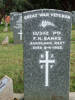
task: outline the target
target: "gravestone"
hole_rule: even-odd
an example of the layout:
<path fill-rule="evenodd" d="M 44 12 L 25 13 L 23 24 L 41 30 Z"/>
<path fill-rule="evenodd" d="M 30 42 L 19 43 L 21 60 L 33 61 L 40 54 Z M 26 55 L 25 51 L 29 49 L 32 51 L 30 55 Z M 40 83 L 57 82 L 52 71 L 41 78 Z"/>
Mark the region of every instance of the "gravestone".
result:
<path fill-rule="evenodd" d="M 0 80 L 0 100 L 13 100 L 13 84 L 12 79 L 6 76 Z"/>
<path fill-rule="evenodd" d="M 10 16 L 13 16 L 9 19 L 11 19 L 10 24 L 12 30 L 14 34 L 14 42 L 15 44 L 20 43 L 22 43 L 22 13 L 14 12 L 13 14 L 12 12 Z"/>
<path fill-rule="evenodd" d="M 23 26 L 24 44 L 24 99 L 27 100 L 69 100 L 69 82 L 70 56 L 70 42 L 71 24 L 72 20 L 71 15 L 71 13 L 66 11 L 66 12 L 58 10 L 54 10 L 42 9 L 41 10 L 37 10 L 25 12 L 23 14 Z"/>
<path fill-rule="evenodd" d="M 10 15 L 10 30 L 13 31 L 14 23 L 14 14 L 18 12 L 11 12 Z"/>
<path fill-rule="evenodd" d="M 72 24 L 75 25 L 75 11 L 72 11 Z"/>
<path fill-rule="evenodd" d="M 8 45 L 9 43 L 9 37 L 7 35 L 3 41 L 2 40 L 2 45 Z"/>

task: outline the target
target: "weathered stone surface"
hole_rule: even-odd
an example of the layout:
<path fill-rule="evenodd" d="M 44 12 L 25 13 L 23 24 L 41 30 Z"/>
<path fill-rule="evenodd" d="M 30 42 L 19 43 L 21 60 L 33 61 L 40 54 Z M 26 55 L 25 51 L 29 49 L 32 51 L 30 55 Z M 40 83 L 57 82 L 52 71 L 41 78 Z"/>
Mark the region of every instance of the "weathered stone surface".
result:
<path fill-rule="evenodd" d="M 75 11 L 72 11 L 72 24 L 75 25 Z"/>
<path fill-rule="evenodd" d="M 23 41 L 22 37 L 23 33 L 22 35 L 22 13 L 15 12 L 10 14 L 11 18 L 10 27 L 11 25 L 11 30 L 13 31 L 14 35 L 14 42 L 15 44 L 20 43 L 22 43 L 22 39 Z"/>
<path fill-rule="evenodd" d="M 70 42 L 71 24 L 72 21 L 71 14 L 72 13 L 56 10 L 41 9 L 41 10 L 30 11 L 26 12 L 23 13 L 23 25 L 24 43 L 24 90 L 25 100 L 69 100 L 69 77 L 70 53 Z"/>
<path fill-rule="evenodd" d="M 10 15 L 10 28 L 12 32 L 14 29 L 13 30 L 14 26 L 14 21 L 15 23 L 14 18 L 15 13 L 18 13 L 16 12 L 11 12 Z"/>
<path fill-rule="evenodd" d="M 0 100 L 13 100 L 13 84 L 12 79 L 6 76 L 4 78 L 0 80 Z"/>

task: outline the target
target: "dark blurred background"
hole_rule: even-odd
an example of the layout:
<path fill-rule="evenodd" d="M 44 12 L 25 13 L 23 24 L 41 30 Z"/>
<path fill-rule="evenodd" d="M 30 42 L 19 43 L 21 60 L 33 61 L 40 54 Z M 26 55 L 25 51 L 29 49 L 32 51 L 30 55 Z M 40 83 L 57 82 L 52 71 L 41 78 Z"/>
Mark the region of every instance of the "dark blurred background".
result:
<path fill-rule="evenodd" d="M 4 17 L 6 16 L 4 15 L 9 15 L 10 12 L 15 12 L 16 11 L 20 12 L 29 10 L 40 9 L 47 8 L 52 9 L 56 9 L 68 11 L 72 11 L 75 10 L 75 0 L 0 0 L 0 21 L 1 23 L 1 19 Z"/>

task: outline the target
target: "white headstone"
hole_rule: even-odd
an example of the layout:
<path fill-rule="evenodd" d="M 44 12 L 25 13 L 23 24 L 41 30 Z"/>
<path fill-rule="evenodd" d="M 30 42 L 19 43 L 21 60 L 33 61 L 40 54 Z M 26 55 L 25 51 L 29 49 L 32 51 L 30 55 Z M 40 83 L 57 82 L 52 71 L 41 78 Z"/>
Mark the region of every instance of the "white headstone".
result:
<path fill-rule="evenodd" d="M 6 76 L 0 80 L 0 100 L 13 100 L 13 83 L 12 79 L 7 76 Z"/>

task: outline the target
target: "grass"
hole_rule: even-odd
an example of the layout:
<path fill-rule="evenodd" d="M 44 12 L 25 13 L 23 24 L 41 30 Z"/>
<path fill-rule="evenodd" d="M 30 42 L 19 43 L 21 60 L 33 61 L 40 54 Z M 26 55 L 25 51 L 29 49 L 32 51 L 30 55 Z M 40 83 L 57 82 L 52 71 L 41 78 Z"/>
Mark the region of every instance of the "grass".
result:
<path fill-rule="evenodd" d="M 71 41 L 75 41 L 75 30 L 72 30 L 72 32 Z"/>
<path fill-rule="evenodd" d="M 13 44 L 6 46 L 1 46 L 0 44 L 0 78 L 4 76 L 4 75 L 8 75 L 10 77 L 14 80 L 14 91 L 17 92 L 23 92 L 23 49 L 22 45 L 11 45 Z"/>
<path fill-rule="evenodd" d="M 70 53 L 71 57 L 71 62 L 70 65 L 71 63 L 70 74 L 70 78 L 71 76 L 70 83 L 70 91 L 75 92 L 75 41 L 72 41 L 71 44 L 71 55 Z"/>
<path fill-rule="evenodd" d="M 1 78 L 5 75 L 7 75 L 13 79 L 14 83 L 14 92 L 20 92 L 20 93 L 24 92 L 24 84 L 23 86 L 24 81 L 23 74 L 24 74 L 23 61 L 23 46 L 21 45 L 14 45 L 13 42 L 13 35 L 11 31 L 10 33 L 10 28 L 8 32 L 3 32 L 2 28 L 4 27 L 3 25 L 0 29 L 0 44 L 6 36 L 9 36 L 9 40 L 10 44 L 8 46 L 4 46 L 0 45 L 0 78 Z M 71 79 L 70 82 L 70 91 L 75 92 L 75 30 L 72 30 L 71 43 L 71 55 L 70 53 L 71 57 L 71 66 L 70 71 L 71 69 L 70 74 Z"/>
<path fill-rule="evenodd" d="M 13 38 L 13 34 L 10 30 L 10 28 L 8 28 L 8 32 L 4 32 L 3 29 L 4 31 L 4 25 L 1 25 L 0 28 L 0 44 L 2 43 L 2 42 L 5 38 L 7 35 L 9 38 L 9 45 L 5 46 L 0 45 L 0 72 L 0 78 L 4 77 L 6 75 L 12 78 L 14 83 L 14 92 L 20 92 L 20 93 L 24 92 L 24 84 L 23 86 L 24 81 L 22 80 L 24 80 L 23 75 L 24 77 L 23 73 L 24 75 L 23 60 L 23 46 L 20 44 L 16 45 L 15 46 L 13 42 L 14 42 Z"/>
<path fill-rule="evenodd" d="M 9 43 L 13 43 L 14 42 L 13 37 L 13 33 L 11 32 L 9 26 L 8 28 L 8 32 L 3 32 L 4 26 L 5 25 L 0 25 L 0 45 L 5 38 L 7 35 L 9 38 Z"/>

